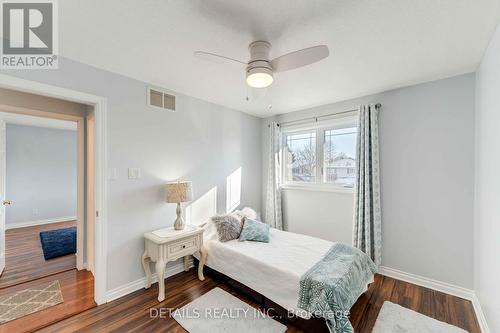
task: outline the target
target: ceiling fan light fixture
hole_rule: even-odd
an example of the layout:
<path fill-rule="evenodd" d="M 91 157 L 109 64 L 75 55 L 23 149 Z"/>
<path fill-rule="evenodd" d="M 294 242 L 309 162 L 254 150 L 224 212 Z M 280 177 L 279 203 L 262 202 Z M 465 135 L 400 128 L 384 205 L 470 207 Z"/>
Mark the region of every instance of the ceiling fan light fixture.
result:
<path fill-rule="evenodd" d="M 264 88 L 270 86 L 273 82 L 275 73 L 291 70 L 309 65 L 319 61 L 329 56 L 329 48 L 325 45 L 318 45 L 291 52 L 270 60 L 269 56 L 271 48 L 271 44 L 266 41 L 254 41 L 249 46 L 250 59 L 246 62 L 222 55 L 203 51 L 195 51 L 194 55 L 199 58 L 207 59 L 211 59 L 218 62 L 222 61 L 231 63 L 239 66 L 246 65 L 246 81 L 248 86 L 256 88 Z"/>
<path fill-rule="evenodd" d="M 253 68 L 247 71 L 246 80 L 247 84 L 251 87 L 258 88 L 263 88 L 267 87 L 273 83 L 273 73 L 271 69 L 265 68 Z"/>

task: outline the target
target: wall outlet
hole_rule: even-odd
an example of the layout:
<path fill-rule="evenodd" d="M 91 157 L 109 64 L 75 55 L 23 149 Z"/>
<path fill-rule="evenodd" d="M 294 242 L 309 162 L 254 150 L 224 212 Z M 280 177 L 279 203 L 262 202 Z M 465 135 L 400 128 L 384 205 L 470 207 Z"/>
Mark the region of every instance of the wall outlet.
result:
<path fill-rule="evenodd" d="M 141 178 L 141 169 L 139 168 L 128 168 L 128 178 L 131 179 L 137 179 Z"/>
<path fill-rule="evenodd" d="M 32 212 L 33 216 L 35 216 L 39 215 L 39 209 L 35 208 L 31 210 L 33 211 Z"/>

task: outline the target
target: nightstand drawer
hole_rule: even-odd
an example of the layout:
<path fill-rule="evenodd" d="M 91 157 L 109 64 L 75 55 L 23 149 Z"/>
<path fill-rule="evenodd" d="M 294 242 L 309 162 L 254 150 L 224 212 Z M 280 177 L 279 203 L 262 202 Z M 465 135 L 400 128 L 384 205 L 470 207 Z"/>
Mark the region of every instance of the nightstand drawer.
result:
<path fill-rule="evenodd" d="M 181 253 L 185 251 L 189 251 L 196 250 L 198 247 L 198 237 L 194 237 L 169 245 L 168 246 L 168 255 L 175 255 Z"/>

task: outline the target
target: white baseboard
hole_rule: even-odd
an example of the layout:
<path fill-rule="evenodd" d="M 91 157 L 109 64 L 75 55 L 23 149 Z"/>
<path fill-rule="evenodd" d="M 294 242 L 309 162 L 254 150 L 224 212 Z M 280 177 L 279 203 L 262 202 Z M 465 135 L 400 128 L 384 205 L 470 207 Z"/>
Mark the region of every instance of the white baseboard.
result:
<path fill-rule="evenodd" d="M 381 266 L 379 268 L 379 274 L 403 281 L 424 287 L 448 294 L 471 301 L 482 333 L 490 333 L 487 323 L 478 298 L 473 290 L 428 278 L 387 267 Z"/>
<path fill-rule="evenodd" d="M 479 301 L 476 294 L 474 294 L 472 301 L 472 302 L 477 319 L 479 323 L 480 327 L 482 333 L 489 333 L 491 332 L 487 324 L 485 316 Z"/>
<path fill-rule="evenodd" d="M 405 272 L 395 269 L 387 267 L 381 266 L 379 268 L 379 273 L 386 276 L 407 282 L 424 287 L 438 291 L 458 297 L 468 300 L 472 301 L 474 295 L 474 291 L 469 289 L 447 283 L 424 277 L 410 273 Z"/>
<path fill-rule="evenodd" d="M 130 282 L 118 287 L 108 291 L 106 294 L 106 298 L 107 302 L 109 302 L 124 296 L 145 287 L 146 277 L 144 277 L 137 280 Z M 184 264 L 182 260 L 180 260 L 169 266 L 168 263 L 165 272 L 165 277 L 169 277 L 184 271 Z M 158 281 L 156 272 L 152 276 L 152 283 L 156 283 Z M 189 268 L 193 267 L 192 259 L 190 259 L 190 263 Z"/>
<path fill-rule="evenodd" d="M 20 228 L 32 226 L 48 224 L 75 220 L 78 218 L 75 216 L 67 216 L 65 217 L 56 218 L 52 219 L 48 219 L 33 221 L 11 224 L 6 224 L 5 226 L 6 230 Z"/>

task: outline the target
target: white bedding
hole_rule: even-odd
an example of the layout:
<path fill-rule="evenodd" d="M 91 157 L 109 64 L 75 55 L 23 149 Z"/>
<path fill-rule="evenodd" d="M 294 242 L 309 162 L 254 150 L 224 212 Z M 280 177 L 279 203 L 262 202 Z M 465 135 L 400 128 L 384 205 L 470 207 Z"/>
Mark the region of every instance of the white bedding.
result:
<path fill-rule="evenodd" d="M 306 319 L 310 317 L 308 311 L 297 309 L 300 278 L 305 273 L 324 256 L 334 243 L 325 240 L 270 228 L 270 243 L 265 243 L 248 241 L 242 242 L 235 240 L 223 243 L 218 240 L 216 232 L 208 227 L 204 235 L 204 244 L 208 253 L 206 265 L 253 289 L 284 308 Z"/>

